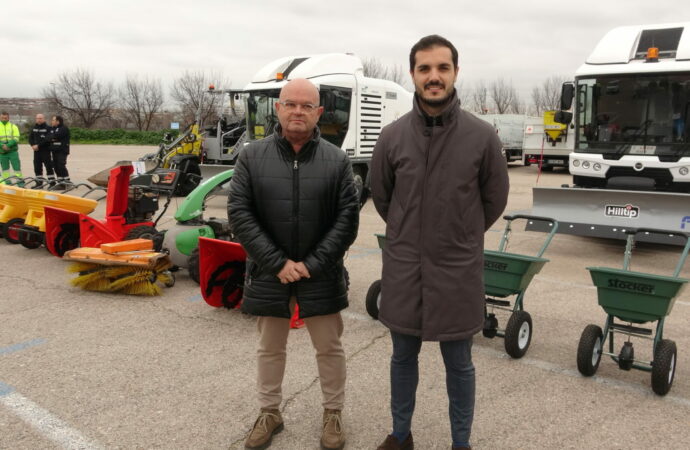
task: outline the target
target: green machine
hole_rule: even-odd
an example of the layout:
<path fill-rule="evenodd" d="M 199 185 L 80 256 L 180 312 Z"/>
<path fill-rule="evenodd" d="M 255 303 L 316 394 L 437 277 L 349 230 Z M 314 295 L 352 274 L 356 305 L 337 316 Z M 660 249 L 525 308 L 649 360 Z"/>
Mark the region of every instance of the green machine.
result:
<path fill-rule="evenodd" d="M 211 193 L 216 192 L 231 179 L 234 172 L 232 169 L 220 173 L 210 178 L 201 184 L 188 195 L 179 207 L 174 216 L 176 223 L 163 232 L 161 248 L 169 253 L 173 266 L 180 268 L 187 268 L 192 279 L 199 283 L 199 260 L 198 245 L 199 237 L 204 237 L 225 240 L 230 240 L 232 236 L 227 218 L 204 218 L 205 203 L 207 198 Z"/>

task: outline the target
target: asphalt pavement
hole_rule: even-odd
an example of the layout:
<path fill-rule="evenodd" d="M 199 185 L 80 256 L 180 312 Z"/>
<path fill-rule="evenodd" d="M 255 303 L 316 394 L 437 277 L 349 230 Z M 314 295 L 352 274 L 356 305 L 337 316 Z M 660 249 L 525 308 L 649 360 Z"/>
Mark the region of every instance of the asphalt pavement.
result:
<path fill-rule="evenodd" d="M 87 292 L 70 286 L 66 263 L 42 249 L 31 250 L 0 240 L 2 258 L 0 319 L 0 449 L 106 448 L 139 449 L 239 449 L 257 414 L 255 391 L 256 320 L 233 310 L 211 308 L 203 301 L 198 286 L 181 270 L 175 286 L 152 298 Z M 581 332 L 588 323 L 604 326 L 605 316 L 585 266 L 622 267 L 623 242 L 557 235 L 545 255 L 550 260 L 527 288 L 524 307 L 532 315 L 534 332 L 530 349 L 524 358 L 515 360 L 506 355 L 502 338 L 474 337 L 474 361 L 477 372 L 477 400 L 472 439 L 473 449 L 649 448 L 690 449 L 690 290 L 679 295 L 665 325 L 665 337 L 675 341 L 679 350 L 674 386 L 664 398 L 652 393 L 649 372 L 622 370 L 605 356 L 595 377 L 585 378 L 577 372 L 576 353 Z M 391 430 L 388 377 L 391 348 L 389 330 L 367 315 L 364 300 L 370 284 L 380 277 L 381 255 L 374 233 L 383 232 L 384 226 L 370 202 L 362 209 L 359 236 L 347 255 L 346 264 L 350 274 L 350 307 L 343 313 L 345 322 L 344 344 L 348 359 L 347 404 L 344 417 L 349 449 L 374 449 Z M 282 409 L 286 426 L 271 449 L 317 449 L 320 435 L 321 397 L 313 349 L 305 328 L 290 332 Z M 417 449 L 449 449 L 450 441 L 443 363 L 436 343 L 424 343 L 420 357 L 420 380 L 413 429 Z M 137 158 L 154 147 L 74 146 L 67 164 L 74 180 L 82 180 L 119 160 Z M 558 186 L 571 180 L 566 172 L 543 173 L 537 179 L 537 168 L 510 164 L 511 192 L 507 211 L 529 210 L 532 186 Z M 632 260 L 636 271 L 670 274 L 677 260 L 678 248 L 647 244 L 636 249 Z M 526 254 L 535 253 L 546 235 L 515 228 L 509 251 Z M 504 223 L 502 219 L 486 233 L 486 248 L 496 249 Z M 225 199 L 220 196 L 209 200 L 209 215 L 223 215 Z M 651 342 L 635 341 L 636 357 L 651 358 Z M 31 151 L 25 145 L 20 149 L 25 174 L 31 174 Z M 164 230 L 181 199 L 174 199 L 160 224 Z M 105 201 L 93 214 L 102 218 Z M 680 275 L 690 279 L 689 263 Z M 504 326 L 508 315 L 501 314 L 498 321 Z"/>

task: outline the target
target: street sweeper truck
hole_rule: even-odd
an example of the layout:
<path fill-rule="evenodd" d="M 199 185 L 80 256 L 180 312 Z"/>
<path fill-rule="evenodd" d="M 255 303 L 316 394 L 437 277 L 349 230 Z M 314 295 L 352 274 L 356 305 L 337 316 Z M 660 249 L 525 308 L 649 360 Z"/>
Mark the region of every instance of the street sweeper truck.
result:
<path fill-rule="evenodd" d="M 231 91 L 233 98 L 244 96 L 245 105 L 246 133 L 230 148 L 223 148 L 222 139 L 212 140 L 207 139 L 205 145 L 205 158 L 214 164 L 202 164 L 201 171 L 204 178 L 228 169 L 235 161 L 242 149 L 251 142 L 269 136 L 278 123 L 275 107 L 281 89 L 288 81 L 298 78 L 310 79 L 320 90 L 320 103 L 324 110 L 318 123 L 323 138 L 343 149 L 350 157 L 358 190 L 362 192 L 374 146 L 383 127 L 392 122 L 410 110 L 412 106 L 412 94 L 398 84 L 388 80 L 365 77 L 361 60 L 352 54 L 340 53 L 298 56 L 291 56 L 272 61 L 257 72 L 250 83 L 241 91 Z"/>

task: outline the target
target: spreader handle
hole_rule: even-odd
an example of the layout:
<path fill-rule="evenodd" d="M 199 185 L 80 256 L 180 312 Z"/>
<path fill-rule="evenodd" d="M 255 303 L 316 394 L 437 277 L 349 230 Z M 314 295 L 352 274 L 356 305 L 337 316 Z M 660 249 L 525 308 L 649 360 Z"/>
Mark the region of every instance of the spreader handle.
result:
<path fill-rule="evenodd" d="M 504 215 L 503 218 L 505 220 L 511 221 L 516 219 L 520 219 L 535 220 L 547 222 L 556 222 L 556 220 L 552 218 L 544 217 L 540 216 L 536 216 L 521 214 L 517 214 L 513 215 Z"/>
<path fill-rule="evenodd" d="M 648 228 L 633 228 L 624 230 L 627 235 L 636 235 L 640 233 L 647 233 L 661 235 L 665 235 L 680 236 L 685 238 L 685 245 L 681 254 L 681 256 L 674 272 L 673 277 L 678 277 L 690 251 L 690 235 L 687 233 L 676 231 Z M 624 262 L 624 268 L 627 270 L 629 263 L 631 250 L 627 247 L 626 252 L 626 256 Z M 629 247 L 632 245 L 630 237 L 626 246 Z"/>

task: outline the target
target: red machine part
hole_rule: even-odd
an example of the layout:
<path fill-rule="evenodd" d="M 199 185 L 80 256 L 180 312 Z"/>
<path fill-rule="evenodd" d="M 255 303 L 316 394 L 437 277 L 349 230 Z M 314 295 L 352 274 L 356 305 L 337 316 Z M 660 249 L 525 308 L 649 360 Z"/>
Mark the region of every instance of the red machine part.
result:
<path fill-rule="evenodd" d="M 201 292 L 206 303 L 214 307 L 226 307 L 230 309 L 236 309 L 240 307 L 242 299 L 245 270 L 246 253 L 239 243 L 201 237 L 199 237 L 199 276 Z M 297 305 L 290 321 L 291 328 L 300 328 L 304 326 L 304 321 L 299 318 L 299 308 Z"/>
<path fill-rule="evenodd" d="M 111 168 L 107 191 L 106 215 L 105 220 L 99 220 L 86 215 L 51 207 L 45 207 L 46 227 L 45 243 L 48 250 L 55 256 L 62 257 L 65 251 L 78 247 L 99 247 L 101 244 L 125 240 L 130 230 L 137 227 L 144 226 L 154 227 L 154 223 L 149 221 L 131 224 L 127 224 L 124 215 L 127 211 L 129 198 L 129 180 L 134 168 L 130 164 Z"/>

